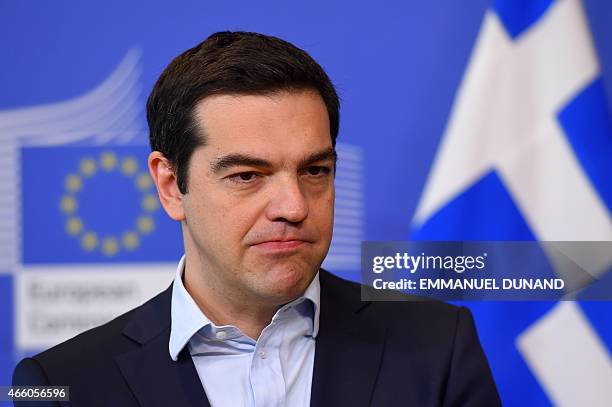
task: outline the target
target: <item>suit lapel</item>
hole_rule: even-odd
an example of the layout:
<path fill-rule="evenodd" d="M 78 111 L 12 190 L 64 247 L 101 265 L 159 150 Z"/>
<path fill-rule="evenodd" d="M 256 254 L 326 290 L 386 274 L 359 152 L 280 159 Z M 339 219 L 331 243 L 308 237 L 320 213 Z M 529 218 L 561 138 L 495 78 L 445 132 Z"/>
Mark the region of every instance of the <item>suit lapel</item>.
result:
<path fill-rule="evenodd" d="M 141 307 L 135 314 L 122 333 L 142 346 L 118 356 L 116 361 L 127 383 L 141 406 L 166 406 L 170 405 L 191 406 L 210 406 L 191 357 L 186 346 L 175 363 L 170 357 L 168 348 L 170 331 L 170 315 L 171 287 Z"/>
<path fill-rule="evenodd" d="M 386 329 L 365 318 L 361 312 L 370 304 L 360 302 L 360 291 L 358 286 L 348 284 L 321 269 L 321 308 L 319 333 L 316 340 L 316 345 L 311 398 L 311 407 L 318 407 L 334 405 L 367 406 L 370 401 L 380 366 L 385 341 Z"/>

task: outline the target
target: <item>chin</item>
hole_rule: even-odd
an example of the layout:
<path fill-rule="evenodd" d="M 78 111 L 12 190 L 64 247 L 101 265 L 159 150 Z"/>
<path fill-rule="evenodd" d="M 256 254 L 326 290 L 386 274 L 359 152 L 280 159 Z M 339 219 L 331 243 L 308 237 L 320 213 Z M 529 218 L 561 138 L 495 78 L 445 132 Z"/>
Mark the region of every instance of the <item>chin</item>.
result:
<path fill-rule="evenodd" d="M 276 297 L 280 300 L 286 301 L 291 300 L 301 295 L 306 289 L 314 277 L 318 268 L 308 267 L 304 266 L 298 267 L 295 265 L 278 265 L 272 267 L 266 274 L 265 280 L 266 290 L 272 297 Z"/>

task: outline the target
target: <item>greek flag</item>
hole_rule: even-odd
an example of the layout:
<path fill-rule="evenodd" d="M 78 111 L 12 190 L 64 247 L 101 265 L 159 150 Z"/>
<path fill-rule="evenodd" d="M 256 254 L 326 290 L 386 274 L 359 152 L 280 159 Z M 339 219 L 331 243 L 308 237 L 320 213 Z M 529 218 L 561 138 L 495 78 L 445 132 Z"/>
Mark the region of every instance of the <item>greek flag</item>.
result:
<path fill-rule="evenodd" d="M 531 240 L 554 241 L 612 241 L 612 123 L 595 50 L 590 35 L 586 18 L 579 0 L 496 0 L 487 11 L 448 122 L 413 220 L 413 238 L 435 240 Z M 610 355 L 612 340 L 612 304 L 603 302 L 567 302 L 557 303 L 470 303 L 478 321 L 480 335 L 505 405 L 612 406 L 612 361 Z M 612 262 L 609 257 L 601 266 L 599 281 L 609 280 Z"/>

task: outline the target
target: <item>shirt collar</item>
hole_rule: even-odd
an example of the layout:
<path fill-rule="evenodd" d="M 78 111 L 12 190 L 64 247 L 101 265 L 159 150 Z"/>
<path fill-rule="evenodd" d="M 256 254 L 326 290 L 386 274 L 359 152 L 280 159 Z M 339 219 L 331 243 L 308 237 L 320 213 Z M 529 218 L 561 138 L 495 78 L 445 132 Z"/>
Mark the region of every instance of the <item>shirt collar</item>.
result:
<path fill-rule="evenodd" d="M 212 323 L 198 306 L 183 285 L 182 279 L 185 263 L 185 256 L 183 256 L 179 262 L 173 284 L 171 304 L 171 328 L 169 344 L 169 352 L 172 359 L 176 361 L 180 352 L 195 334 L 201 329 Z M 302 296 L 280 308 L 286 308 L 301 303 L 306 299 L 310 300 L 313 305 L 313 330 L 312 337 L 316 338 L 319 328 L 320 300 L 320 290 L 319 273 L 317 273 L 311 283 L 307 288 Z"/>
<path fill-rule="evenodd" d="M 203 327 L 212 323 L 200 309 L 185 288 L 182 281 L 182 277 L 185 263 L 185 256 L 182 256 L 177 268 L 173 284 L 171 303 L 171 328 L 169 344 L 169 350 L 171 358 L 175 361 L 178 359 L 178 355 L 194 334 Z"/>

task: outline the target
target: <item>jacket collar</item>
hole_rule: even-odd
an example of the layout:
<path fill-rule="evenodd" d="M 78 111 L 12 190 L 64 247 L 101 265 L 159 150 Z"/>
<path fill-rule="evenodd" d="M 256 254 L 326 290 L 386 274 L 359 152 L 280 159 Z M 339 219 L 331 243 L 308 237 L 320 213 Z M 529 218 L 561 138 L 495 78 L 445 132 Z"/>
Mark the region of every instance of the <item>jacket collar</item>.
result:
<path fill-rule="evenodd" d="M 170 306 L 172 291 L 172 285 L 163 292 L 134 311 L 134 315 L 124 329 L 123 334 L 141 346 L 136 349 L 117 356 L 115 360 L 139 404 L 143 406 L 166 405 L 189 406 L 203 406 L 210 407 L 209 403 L 192 360 L 186 348 L 179 355 L 176 362 L 171 359 L 168 350 L 170 331 Z"/>
<path fill-rule="evenodd" d="M 369 405 L 380 368 L 385 342 L 386 328 L 373 319 L 366 316 L 370 302 L 362 302 L 360 285 L 345 281 L 321 269 L 321 310 L 320 329 L 316 344 L 311 396 L 311 407 L 318 407 L 339 405 L 362 406 Z"/>

